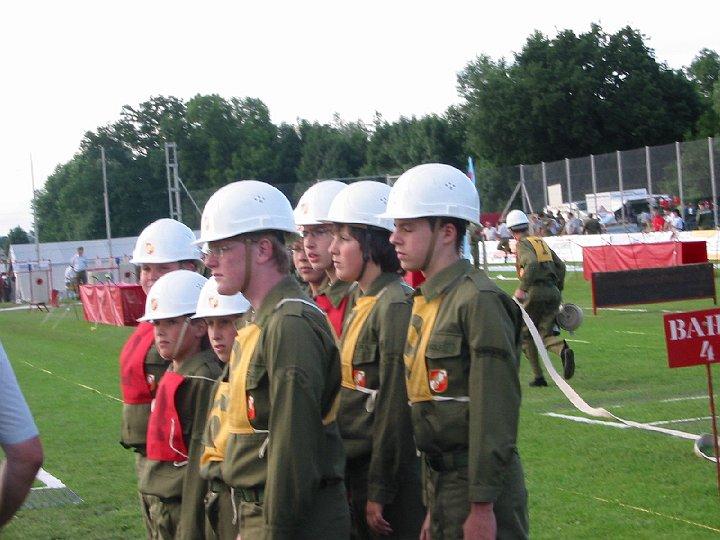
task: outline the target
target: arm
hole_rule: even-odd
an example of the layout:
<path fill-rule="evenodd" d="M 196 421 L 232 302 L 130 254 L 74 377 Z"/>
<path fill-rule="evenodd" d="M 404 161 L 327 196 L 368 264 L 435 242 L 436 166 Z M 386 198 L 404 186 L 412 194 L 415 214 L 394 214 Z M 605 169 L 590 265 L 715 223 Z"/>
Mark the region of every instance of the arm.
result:
<path fill-rule="evenodd" d="M 516 446 L 521 396 L 518 375 L 519 353 L 519 318 L 518 309 L 511 300 L 497 293 L 481 291 L 476 299 L 468 305 L 462 314 L 465 334 L 469 342 L 471 360 L 469 390 L 470 399 L 469 412 L 470 417 L 468 438 L 469 450 L 468 478 L 469 486 L 469 501 L 473 503 L 493 502 L 502 490 L 508 467 L 513 463 Z"/>
<path fill-rule="evenodd" d="M 393 502 L 397 489 L 403 458 L 413 451 L 412 431 L 405 379 L 405 367 L 403 357 L 403 350 L 412 308 L 408 302 L 390 304 L 377 319 L 379 335 L 379 365 L 380 387 L 375 404 L 373 424 L 373 445 L 368 474 L 368 500 L 384 504 Z"/>
<path fill-rule="evenodd" d="M 188 421 L 191 425 L 184 428 L 184 435 L 188 450 L 188 461 L 183 479 L 181 499 L 182 503 L 177 538 L 190 540 L 198 537 L 198 531 L 204 531 L 205 512 L 204 499 L 207 492 L 207 481 L 200 476 L 200 470 L 199 461 L 203 451 L 202 437 L 206 419 L 213 383 L 202 379 L 191 379 L 185 382 L 189 391 L 183 398 L 185 410 L 190 411 L 191 415 Z"/>
<path fill-rule="evenodd" d="M 558 280 L 557 286 L 560 291 L 562 291 L 564 287 L 564 283 L 566 274 L 566 266 L 564 262 L 559 258 L 555 252 L 551 250 L 553 261 L 556 267 L 556 272 Z"/>
<path fill-rule="evenodd" d="M 43 453 L 40 439 L 36 436 L 15 444 L 3 444 L 2 447 L 6 455 L 6 459 L 0 470 L 0 527 L 4 526 L 11 518 L 24 501 L 43 462 Z"/>
<path fill-rule="evenodd" d="M 310 511 L 321 480 L 321 453 L 325 437 L 321 411 L 322 394 L 325 383 L 325 371 L 330 355 L 308 321 L 299 315 L 286 315 L 277 317 L 268 324 L 264 349 L 270 382 L 270 395 L 271 409 L 269 422 L 270 440 L 267 456 L 267 476 L 264 506 L 267 537 L 273 539 L 298 537 L 301 519 Z"/>

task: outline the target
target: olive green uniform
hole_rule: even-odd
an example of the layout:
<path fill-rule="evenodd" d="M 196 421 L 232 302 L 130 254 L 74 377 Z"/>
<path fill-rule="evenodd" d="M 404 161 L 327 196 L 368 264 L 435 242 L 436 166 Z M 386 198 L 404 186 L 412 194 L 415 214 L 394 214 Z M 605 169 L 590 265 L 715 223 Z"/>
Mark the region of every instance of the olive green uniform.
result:
<path fill-rule="evenodd" d="M 523 237 L 517 243 L 517 269 L 520 282 L 519 288 L 527 293 L 523 306 L 532 320 L 544 342 L 545 347 L 559 355 L 565 346 L 565 341 L 554 328 L 561 301 L 561 292 L 563 288 L 566 270 L 563 262 L 547 245 L 544 241 L 536 237 Z M 530 363 L 536 378 L 544 376 L 539 361 L 537 348 L 528 329 L 524 326 L 522 336 L 523 350 Z"/>
<path fill-rule="evenodd" d="M 418 538 L 424 515 L 421 495 L 420 463 L 415 450 L 406 389 L 403 351 L 411 310 L 410 289 L 397 274 L 383 273 L 373 282 L 364 295 L 358 297 L 356 307 L 346 322 L 341 350 L 357 335 L 352 360 L 343 378 L 338 423 L 347 455 L 346 480 L 350 495 L 354 531 L 360 538 L 372 538 L 365 517 L 365 508 L 368 500 L 382 504 L 384 517 L 393 529 L 393 534 L 386 538 Z M 363 318 L 358 310 L 364 299 L 377 298 L 358 333 L 353 324 L 355 317 Z"/>
<path fill-rule="evenodd" d="M 147 428 L 151 404 L 134 404 L 122 403 L 121 433 L 121 445 L 136 452 L 135 457 L 135 465 L 136 475 L 139 479 L 141 473 L 145 468 L 146 460 L 146 447 Z M 161 357 L 153 344 L 146 356 L 144 363 L 145 373 L 153 379 L 157 386 L 168 367 L 168 361 Z M 139 492 L 139 496 L 142 518 L 149 536 L 152 530 L 149 509 L 159 502 L 157 497 Z"/>
<path fill-rule="evenodd" d="M 208 481 L 208 490 L 205 500 L 206 528 L 205 533 L 206 539 L 236 540 L 239 530 L 239 524 L 234 512 L 234 504 L 229 486 L 222 480 L 221 467 L 222 461 L 208 461 L 204 463 L 201 459 L 200 470 L 200 476 Z M 208 408 L 210 412 L 205 427 L 202 441 L 205 448 L 214 448 L 214 442 L 218 434 L 222 420 L 214 418 L 212 411 L 216 405 L 222 412 L 227 413 L 228 395 L 219 393 L 221 383 L 228 382 L 229 368 L 229 362 L 225 366 L 222 374 L 213 387 Z"/>
<path fill-rule="evenodd" d="M 220 375 L 222 368 L 218 359 L 211 350 L 206 350 L 184 360 L 177 369 L 178 374 L 187 378 L 178 389 L 175 398 L 175 405 L 183 431 L 183 438 L 188 450 L 187 464 L 178 467 L 174 462 L 147 460 L 139 478 L 139 489 L 142 493 L 156 497 L 149 509 L 153 538 L 163 539 L 203 539 L 205 527 L 204 497 L 207 491 L 207 482 L 199 475 L 199 459 L 203 449 L 202 436 L 207 416 L 207 408 L 213 383 Z"/>
<path fill-rule="evenodd" d="M 461 538 L 471 502 L 493 502 L 498 538 L 526 538 L 528 534 L 527 496 L 521 462 L 516 445 L 521 397 L 518 375 L 522 319 L 518 306 L 490 280 L 484 272 L 472 268 L 468 260 L 459 260 L 426 281 L 416 292 L 405 354 L 408 371 L 408 395 L 412 403 L 411 415 L 417 447 L 423 453 L 426 478 L 426 501 L 431 517 L 431 539 L 436 540 Z M 417 308 L 425 303 L 437 306 L 433 325 Z"/>
<path fill-rule="evenodd" d="M 305 296 L 294 278 L 288 276 L 270 290 L 257 311 L 253 324 L 241 330 L 233 348 L 230 364 L 230 423 L 234 423 L 232 408 L 238 405 L 235 396 L 253 404 L 252 415 L 248 404 L 246 422 L 250 422 L 252 433 L 230 433 L 222 467 L 223 480 L 233 489 L 238 508 L 242 538 L 295 539 L 307 538 L 346 539 L 349 534 L 349 514 L 343 480 L 345 457 L 337 425 L 334 420 L 340 384 L 340 364 L 333 336 L 324 313 Z M 243 363 L 243 331 L 254 324 L 259 328 L 259 337 L 246 367 Z M 244 386 L 244 391 L 238 396 L 237 389 Z"/>

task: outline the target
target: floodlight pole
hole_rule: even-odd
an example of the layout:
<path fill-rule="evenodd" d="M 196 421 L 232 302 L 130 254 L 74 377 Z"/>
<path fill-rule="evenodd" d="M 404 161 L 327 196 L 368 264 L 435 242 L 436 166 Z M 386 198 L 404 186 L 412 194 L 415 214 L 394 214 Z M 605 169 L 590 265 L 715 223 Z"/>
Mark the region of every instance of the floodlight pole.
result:
<path fill-rule="evenodd" d="M 109 201 L 107 184 L 106 161 L 104 147 L 100 146 L 101 155 L 103 182 L 103 191 L 105 215 L 106 233 L 107 237 L 108 251 L 111 266 L 114 261 L 112 252 L 111 231 L 110 218 Z"/>
<path fill-rule="evenodd" d="M 37 214 L 37 206 L 35 186 L 34 179 L 34 170 L 32 156 L 30 153 L 30 160 L 31 182 L 33 194 L 33 215 L 35 243 L 36 253 L 36 258 L 39 267 L 40 261 L 39 231 L 38 229 Z"/>
<path fill-rule="evenodd" d="M 714 453 L 716 466 L 718 494 L 720 497 L 720 453 L 718 440 L 717 419 L 714 398 L 714 394 L 712 378 L 712 362 L 708 361 L 706 364 L 708 385 L 708 390 L 710 410 L 712 419 L 713 437 Z"/>

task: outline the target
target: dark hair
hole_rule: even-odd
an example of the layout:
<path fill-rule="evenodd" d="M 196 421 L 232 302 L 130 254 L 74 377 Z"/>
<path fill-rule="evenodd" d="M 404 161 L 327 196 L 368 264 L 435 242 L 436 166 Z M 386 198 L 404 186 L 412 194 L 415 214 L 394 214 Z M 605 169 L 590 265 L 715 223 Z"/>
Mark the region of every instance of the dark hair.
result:
<path fill-rule="evenodd" d="M 431 227 L 432 228 L 438 221 L 441 227 L 447 224 L 451 224 L 455 227 L 457 234 L 455 245 L 455 249 L 460 252 L 462 248 L 464 237 L 466 233 L 468 222 L 459 218 L 445 217 L 427 217 Z"/>
<path fill-rule="evenodd" d="M 364 257 L 379 265 L 382 272 L 398 273 L 401 267 L 394 246 L 389 242 L 390 231 L 371 226 L 363 227 L 348 225 L 348 229 L 351 235 L 359 244 Z"/>

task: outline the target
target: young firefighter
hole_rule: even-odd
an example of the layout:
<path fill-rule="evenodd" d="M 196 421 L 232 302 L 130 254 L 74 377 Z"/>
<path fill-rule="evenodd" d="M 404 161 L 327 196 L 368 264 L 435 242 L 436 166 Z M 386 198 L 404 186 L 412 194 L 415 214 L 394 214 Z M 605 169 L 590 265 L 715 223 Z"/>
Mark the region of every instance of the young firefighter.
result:
<path fill-rule="evenodd" d="M 350 497 L 355 537 L 368 539 L 378 537 L 417 539 L 424 516 L 420 478 L 420 464 L 415 450 L 406 389 L 403 350 L 411 311 L 410 288 L 399 276 L 400 265 L 389 237 L 394 228 L 392 220 L 376 217 L 385 210 L 390 187 L 379 182 L 361 181 L 345 187 L 334 199 L 327 217 L 335 226 L 330 250 L 337 277 L 346 282 L 358 282 L 360 293 L 345 325 L 341 342 L 342 384 L 338 423 L 347 455 L 345 478 Z"/>
<path fill-rule="evenodd" d="M 151 403 L 158 384 L 169 363 L 160 356 L 154 346 L 153 325 L 147 322 L 140 322 L 125 344 L 120 354 L 120 383 L 123 400 L 121 434 L 121 445 L 136 452 L 136 475 L 144 468 L 147 426 Z M 166 273 L 180 269 L 195 270 L 200 263 L 201 251 L 194 245 L 195 235 L 188 227 L 177 221 L 169 219 L 160 219 L 147 226 L 137 239 L 130 262 L 139 267 L 139 282 L 146 296 L 156 280 Z M 140 494 L 140 508 L 149 535 L 150 534 L 148 510 L 155 498 Z"/>
<path fill-rule="evenodd" d="M 304 285 L 303 289 L 306 294 L 311 297 L 316 296 L 324 285 L 327 279 L 327 274 L 323 271 L 315 270 L 309 262 L 303 246 L 303 239 L 299 238 L 291 244 L 292 262 L 297 279 Z"/>
<path fill-rule="evenodd" d="M 233 508 L 230 489 L 222 480 L 220 467 L 224 456 L 225 444 L 227 440 L 227 417 L 229 360 L 234 342 L 237 335 L 237 328 L 241 315 L 250 309 L 249 302 L 239 293 L 230 297 L 218 294 L 216 280 L 211 277 L 204 286 L 200 294 L 194 319 L 203 318 L 207 325 L 210 344 L 217 356 L 225 366 L 222 375 L 216 382 L 211 393 L 208 418 L 203 436 L 203 451 L 200 461 L 200 475 L 208 481 L 208 491 L 205 499 L 206 525 L 206 539 L 216 538 L 222 540 L 235 540 L 238 533 L 237 521 L 233 519 Z"/>
<path fill-rule="evenodd" d="M 407 387 L 416 444 L 423 455 L 427 510 L 421 537 L 435 540 L 465 538 L 526 538 L 528 534 L 527 498 L 522 468 L 516 445 L 520 403 L 519 364 L 521 320 L 520 308 L 482 272 L 460 257 L 459 252 L 467 223 L 479 221 L 479 198 L 474 185 L 462 172 L 448 165 L 426 164 L 411 168 L 401 176 L 392 188 L 384 217 L 395 218 L 395 231 L 391 237 L 403 270 L 421 270 L 427 279 L 416 291 L 405 351 Z"/>
<path fill-rule="evenodd" d="M 327 219 L 327 214 L 334 197 L 347 185 L 341 182 L 329 180 L 316 183 L 302 195 L 294 212 L 295 224 L 302 230 L 304 250 L 313 269 L 325 272 L 327 278 L 324 284 L 313 291 L 313 299 L 326 314 L 337 336 L 341 335 L 345 318 L 353 307 L 355 284 L 339 280 L 336 276 L 329 250 L 332 239 L 329 224 L 322 222 Z"/>
<path fill-rule="evenodd" d="M 229 436 L 221 468 L 224 482 L 233 489 L 242 538 L 346 539 L 349 533 L 349 517 L 343 477 L 345 457 L 335 418 L 340 384 L 340 364 L 333 336 L 325 314 L 303 294 L 297 281 L 289 273 L 289 254 L 284 242 L 286 236 L 297 234 L 290 203 L 279 190 L 260 181 L 241 181 L 224 186 L 209 199 L 203 212 L 200 242 L 207 242 L 205 263 L 212 271 L 221 294 L 243 293 L 253 307 L 253 318 L 239 331 L 230 361 L 228 424 Z"/>
<path fill-rule="evenodd" d="M 147 443 L 147 460 L 140 475 L 139 488 L 142 493 L 156 497 L 149 509 L 152 538 L 167 539 L 195 539 L 204 537 L 205 523 L 204 500 L 208 483 L 199 475 L 199 459 L 202 452 L 201 438 L 207 416 L 211 387 L 221 373 L 221 364 L 207 346 L 207 326 L 202 319 L 193 320 L 199 296 L 206 279 L 194 271 L 178 270 L 162 276 L 152 287 L 147 297 L 145 315 L 141 320 L 153 323 L 155 344 L 161 357 L 171 362 L 158 386 L 148 422 Z"/>
<path fill-rule="evenodd" d="M 569 379 L 573 376 L 575 369 L 574 353 L 555 329 L 557 316 L 559 311 L 565 276 L 565 264 L 548 246 L 544 240 L 530 234 L 528 216 L 520 210 L 511 210 L 507 216 L 507 225 L 516 241 L 516 267 L 520 283 L 514 295 L 522 304 L 535 325 L 547 349 L 559 355 L 562 361 L 564 378 Z M 522 340 L 523 351 L 530 362 L 534 375 L 534 380 L 529 383 L 534 388 L 547 386 L 539 360 L 537 348 L 527 327 L 523 327 Z"/>

